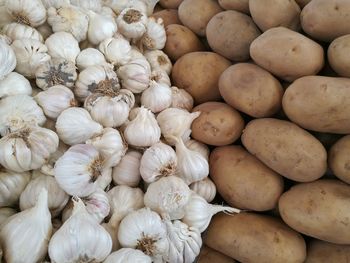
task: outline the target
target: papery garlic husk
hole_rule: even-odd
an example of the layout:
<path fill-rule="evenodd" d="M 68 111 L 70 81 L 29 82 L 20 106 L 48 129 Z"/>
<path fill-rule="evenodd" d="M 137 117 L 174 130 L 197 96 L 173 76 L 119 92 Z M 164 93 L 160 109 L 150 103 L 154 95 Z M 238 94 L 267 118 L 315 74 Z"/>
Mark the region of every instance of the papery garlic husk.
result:
<path fill-rule="evenodd" d="M 35 73 L 37 86 L 43 90 L 45 90 L 52 86 L 59 85 L 63 85 L 69 88 L 73 88 L 74 85 L 77 78 L 76 68 L 74 63 L 65 59 L 61 58 L 55 58 L 40 65 L 37 69 Z"/>
<path fill-rule="evenodd" d="M 82 71 L 87 68 L 91 66 L 99 65 L 103 65 L 107 63 L 103 54 L 98 50 L 94 48 L 86 48 L 80 52 L 76 59 L 76 63 L 79 70 L 80 71 Z"/>
<path fill-rule="evenodd" d="M 15 172 L 8 170 L 7 170 L 0 166 L 0 207 L 9 206 L 11 206 L 17 203 L 22 192 L 25 188 L 29 182 L 31 178 L 31 174 L 28 172 L 18 173 L 20 172 Z"/>
<path fill-rule="evenodd" d="M 150 64 L 152 69 L 152 70 L 156 70 L 160 69 L 164 71 L 169 75 L 170 75 L 172 68 L 172 64 L 168 56 L 161 50 L 148 50 L 150 51 L 146 51 L 144 55 Z"/>
<path fill-rule="evenodd" d="M 128 40 L 125 39 L 121 34 L 117 33 L 113 37 L 109 38 L 107 38 L 100 43 L 99 46 L 99 50 L 103 53 L 107 60 L 109 62 L 117 66 L 124 65 L 130 61 L 131 57 L 130 53 L 131 49 L 131 46 Z"/>
<path fill-rule="evenodd" d="M 72 34 L 65 32 L 56 32 L 46 39 L 45 44 L 47 46 L 48 52 L 52 58 L 63 58 L 74 63 L 76 58 L 80 52 L 80 50 L 78 42 L 74 37 Z"/>
<path fill-rule="evenodd" d="M 136 187 L 139 183 L 141 178 L 140 171 L 140 162 L 142 155 L 140 152 L 133 150 L 128 150 L 124 156 L 122 157 L 120 161 L 113 169 L 112 175 L 114 184 L 119 185 L 124 185 L 132 187 Z"/>
<path fill-rule="evenodd" d="M 51 27 L 46 21 L 45 23 L 37 27 L 36 28 L 38 32 L 42 35 L 44 41 L 45 40 L 53 33 L 53 32 Z M 70 0 L 66 0 L 68 1 Z"/>
<path fill-rule="evenodd" d="M 177 163 L 177 159 L 176 154 L 172 147 L 161 142 L 158 142 L 150 147 L 143 153 L 140 164 L 140 172 L 142 177 L 145 182 L 150 183 L 154 182 L 160 178 L 175 175 L 176 171 Z"/>
<path fill-rule="evenodd" d="M 141 105 L 142 105 L 149 109 L 153 112 L 156 113 L 160 112 L 169 107 L 170 107 L 172 100 L 172 92 L 169 86 L 157 82 L 151 79 L 150 83 L 149 88 L 143 91 L 141 98 Z"/>
<path fill-rule="evenodd" d="M 102 8 L 102 4 L 100 0 L 70 0 L 70 3 L 75 6 L 77 6 L 86 10 L 90 10 L 96 12 L 100 12 Z"/>
<path fill-rule="evenodd" d="M 191 125 L 194 120 L 200 115 L 200 112 L 196 112 L 190 113 L 185 110 L 176 108 L 168 108 L 158 114 L 157 119 L 159 125 L 161 129 L 162 134 L 169 144 L 174 145 L 176 141 L 173 138 L 173 136 L 180 137 L 185 141 L 189 140 L 189 137 L 191 133 Z"/>
<path fill-rule="evenodd" d="M 208 177 L 207 177 L 203 179 L 203 180 L 195 182 L 194 183 L 190 185 L 191 190 L 192 190 L 197 194 L 202 197 L 208 202 L 212 202 L 215 197 L 216 193 L 216 187 L 212 180 Z"/>
<path fill-rule="evenodd" d="M 46 189 L 42 189 L 35 205 L 35 206 L 29 209 L 25 210 L 10 217 L 5 225 L 1 228 L 0 237 L 6 262 L 23 262 L 34 263 L 41 262 L 47 253 L 47 248 L 52 232 L 51 215 L 48 206 L 48 194 Z"/>
<path fill-rule="evenodd" d="M 109 255 L 104 262 L 105 263 L 151 263 L 152 261 L 150 257 L 146 255 L 141 251 L 137 249 L 127 248 L 123 248 Z"/>
<path fill-rule="evenodd" d="M 175 176 L 170 176 L 166 177 L 163 177 L 149 185 L 145 194 L 144 200 L 145 206 L 150 208 L 160 214 L 163 218 L 171 220 L 180 219 L 183 217 L 185 212 L 184 209 L 190 199 L 191 193 L 189 187 L 185 184 L 183 180 Z"/>
<path fill-rule="evenodd" d="M 46 10 L 44 6 L 40 0 L 7 0 L 6 3 L 7 11 L 11 16 L 14 22 L 20 23 L 34 27 L 36 27 L 42 24 L 46 21 Z"/>
<path fill-rule="evenodd" d="M 170 77 L 169 76 L 164 70 L 160 69 L 155 69 L 157 70 L 152 70 L 151 76 L 151 80 L 156 81 L 156 82 L 167 86 L 170 87 L 171 85 Z"/>
<path fill-rule="evenodd" d="M 0 28 L 1 28 L 9 23 L 13 21 L 13 20 L 12 16 L 8 13 L 7 8 L 5 4 L 6 3 L 2 3 L 0 6 Z"/>
<path fill-rule="evenodd" d="M 217 205 L 213 205 L 209 203 L 202 197 L 194 193 L 193 193 L 185 209 L 185 216 L 180 220 L 189 226 L 197 228 L 201 233 L 205 231 L 209 224 L 211 220 L 212 216 L 220 212 L 233 213 L 239 213 L 241 210 L 234 208 L 225 206 Z"/>
<path fill-rule="evenodd" d="M 143 35 L 146 31 L 147 17 L 147 15 L 136 9 L 130 8 L 125 8 L 119 15 L 117 19 L 118 31 L 127 38 L 130 39 L 138 39 L 143 36 Z"/>
<path fill-rule="evenodd" d="M 0 59 L 1 63 L 0 68 L 0 79 L 2 79 L 8 74 L 14 70 L 16 66 L 16 55 L 14 51 L 8 44 L 3 41 L 0 41 Z"/>
<path fill-rule="evenodd" d="M 142 38 L 142 43 L 146 48 L 151 50 L 162 49 L 164 48 L 166 41 L 166 33 L 163 22 L 162 18 L 154 19 L 156 18 L 151 17 L 149 18 L 148 19 L 147 26 L 147 30 L 143 37 Z"/>
<path fill-rule="evenodd" d="M 70 5 L 70 0 L 41 0 L 46 9 L 51 8 L 49 7 L 59 8 L 65 6 Z"/>
<path fill-rule="evenodd" d="M 42 125 L 45 123 L 46 119 L 42 110 L 31 96 L 25 95 L 16 95 L 14 96 L 10 96 L 0 100 L 0 135 L 4 136 L 9 133 L 17 130 L 28 124 L 31 125 Z"/>
<path fill-rule="evenodd" d="M 135 248 L 140 250 L 152 258 L 152 262 L 162 262 L 162 258 L 165 257 L 168 251 L 169 244 L 167 238 L 167 232 L 165 224 L 157 213 L 152 211 L 148 208 L 142 208 L 142 209 L 132 212 L 125 217 L 122 221 L 119 226 L 118 234 L 118 238 L 122 247 L 129 248 Z"/>
<path fill-rule="evenodd" d="M 32 93 L 32 88 L 29 81 L 22 75 L 16 72 L 12 72 L 7 75 L 6 75 L 4 79 L 0 80 L 0 98 L 3 98 L 8 96 L 23 95 L 31 95 Z"/>
<path fill-rule="evenodd" d="M 100 15 L 109 17 L 113 18 L 114 22 L 117 17 L 117 15 L 110 7 L 103 5 L 100 12 L 99 13 Z M 102 0 L 103 2 L 106 0 Z"/>
<path fill-rule="evenodd" d="M 153 13 L 154 8 L 159 1 L 160 0 L 104 0 L 104 4 L 110 7 L 111 8 L 118 14 L 121 12 L 126 8 L 134 8 L 141 11 L 145 13 L 149 16 Z"/>
<path fill-rule="evenodd" d="M 69 146 L 65 144 L 61 141 L 59 141 L 59 145 L 56 151 L 50 155 L 49 159 L 46 162 L 40 169 L 40 172 L 44 174 L 54 176 L 54 166 L 56 162 L 69 148 Z M 54 127 L 55 123 L 55 121 L 53 124 Z"/>
<path fill-rule="evenodd" d="M 7 45 L 11 45 L 12 41 L 12 39 L 6 35 L 4 34 L 0 34 L 0 41 L 1 41 L 7 44 Z M 0 5 L 0 9 L 1 11 L 1 7 Z M 1 16 L 1 12 L 0 14 Z"/>
<path fill-rule="evenodd" d="M 106 167 L 102 158 L 97 149 L 91 145 L 83 144 L 77 144 L 68 149 L 56 162 L 54 169 L 56 179 L 61 188 L 69 194 L 81 197 L 85 197 L 93 193 L 98 188 L 105 189 L 110 183 L 112 179 L 111 174 L 112 171 L 110 167 Z"/>
<path fill-rule="evenodd" d="M 139 48 L 134 45 L 133 45 L 130 53 L 131 57 L 131 60 L 138 59 L 145 59 L 144 55 L 143 55 L 139 49 Z"/>
<path fill-rule="evenodd" d="M 89 22 L 89 18 L 87 14 L 80 8 L 75 6 L 69 5 L 71 6 L 66 6 L 56 9 L 54 7 L 50 7 L 47 11 L 48 18 L 47 21 L 52 27 L 53 32 L 67 32 L 72 34 L 78 42 L 85 40 L 87 37 L 88 26 Z"/>
<path fill-rule="evenodd" d="M 78 200 L 74 200 L 74 206 L 72 215 L 52 237 L 49 244 L 49 255 L 52 262 L 102 262 L 110 254 L 112 247 L 112 241 L 110 236 L 106 230 L 88 213 L 84 204 L 81 199 L 75 198 Z"/>
<path fill-rule="evenodd" d="M 195 139 L 191 139 L 185 142 L 185 146 L 189 149 L 195 151 L 199 153 L 200 153 L 208 162 L 209 158 L 210 151 L 207 145 L 198 141 L 194 140 Z"/>
<path fill-rule="evenodd" d="M 111 237 L 113 245 L 112 246 L 112 252 L 117 250 L 120 249 L 120 244 L 118 238 L 118 230 L 120 222 L 118 220 L 115 225 L 112 222 L 117 220 L 113 220 L 113 217 L 112 217 L 109 222 L 101 224 L 104 229 L 108 232 Z"/>
<path fill-rule="evenodd" d="M 5 223 L 6 225 L 7 220 L 12 216 L 17 213 L 19 212 L 15 209 L 7 207 L 1 207 L 0 210 L 0 230 Z"/>
<path fill-rule="evenodd" d="M 38 104 L 43 110 L 45 115 L 50 118 L 55 119 L 61 114 L 61 112 L 70 107 L 74 107 L 78 105 L 78 102 L 75 100 L 73 92 L 68 88 L 62 85 L 57 85 L 51 87 L 48 89 L 39 93 L 35 96 L 35 100 L 36 100 Z"/>
<path fill-rule="evenodd" d="M 117 31 L 117 25 L 113 17 L 107 16 L 90 11 L 89 14 L 90 22 L 89 20 L 88 35 L 88 41 L 94 45 L 98 45 L 99 44 L 104 40 L 113 37 L 113 36 Z"/>
<path fill-rule="evenodd" d="M 2 30 L 2 32 L 12 39 L 12 41 L 19 39 L 27 38 L 37 40 L 41 42 L 43 42 L 43 38 L 39 31 L 38 31 L 34 28 L 30 26 L 18 23 L 12 23 L 5 25 Z"/>
<path fill-rule="evenodd" d="M 138 147 L 147 147 L 151 146 L 159 141 L 161 134 L 160 129 L 153 113 L 149 110 L 143 107 L 141 107 L 137 114 L 135 118 L 127 124 L 124 132 L 124 136 L 128 144 Z"/>
<path fill-rule="evenodd" d="M 66 144 L 71 145 L 82 143 L 94 136 L 102 132 L 103 127 L 98 123 L 93 120 L 92 119 L 88 111 L 82 108 L 72 107 L 65 110 L 59 115 L 57 119 L 56 126 L 57 133 L 60 139 Z"/>
<path fill-rule="evenodd" d="M 180 89 L 174 86 L 171 87 L 172 93 L 172 103 L 170 107 L 183 109 L 190 112 L 193 108 L 194 101 L 192 96 L 185 90 L 184 89 Z"/>

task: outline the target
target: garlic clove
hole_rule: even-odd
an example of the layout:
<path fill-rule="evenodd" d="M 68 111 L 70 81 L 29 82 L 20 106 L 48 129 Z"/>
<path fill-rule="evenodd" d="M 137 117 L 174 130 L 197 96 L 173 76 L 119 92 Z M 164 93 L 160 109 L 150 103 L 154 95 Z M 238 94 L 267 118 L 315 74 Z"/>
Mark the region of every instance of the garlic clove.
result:
<path fill-rule="evenodd" d="M 200 196 L 204 198 L 207 202 L 211 202 L 215 198 L 216 192 L 216 187 L 212 180 L 208 177 L 200 181 L 195 182 L 190 185 L 191 190 L 192 190 Z"/>
<path fill-rule="evenodd" d="M 24 24 L 16 23 L 12 23 L 5 25 L 3 28 L 3 33 L 12 39 L 12 41 L 19 39 L 23 39 L 27 38 L 36 40 L 42 42 L 43 42 L 43 38 L 39 31 L 32 27 Z"/>
<path fill-rule="evenodd" d="M 170 107 L 172 100 L 172 92 L 169 86 L 157 82 L 153 80 L 151 80 L 149 88 L 143 91 L 141 98 L 141 104 L 152 111 L 152 112 L 157 113 L 162 111 L 169 107 Z"/>
<path fill-rule="evenodd" d="M 147 15 L 136 9 L 132 8 L 125 8 L 119 15 L 117 19 L 117 23 L 119 32 L 127 38 L 130 39 L 139 39 L 146 32 L 147 16 Z"/>
<path fill-rule="evenodd" d="M 36 27 L 42 24 L 46 21 L 46 10 L 44 6 L 40 0 L 7 0 L 6 3 L 7 10 L 10 15 L 15 22 L 31 26 Z"/>
<path fill-rule="evenodd" d="M 185 90 L 184 89 L 180 89 L 174 86 L 171 87 L 172 91 L 172 102 L 171 107 L 176 108 L 183 109 L 190 112 L 193 108 L 194 101 L 192 96 Z"/>
<path fill-rule="evenodd" d="M 113 37 L 113 36 L 117 31 L 117 25 L 113 17 L 107 16 L 90 11 L 88 14 L 89 14 L 89 18 L 88 37 L 89 42 L 93 44 L 94 45 L 98 45 L 104 40 Z"/>
<path fill-rule="evenodd" d="M 72 62 L 75 63 L 76 58 L 80 52 L 80 50 L 78 42 L 74 37 L 72 34 L 65 32 L 56 32 L 46 39 L 45 44 L 47 47 L 49 55 L 53 58 L 62 58 Z"/>
<path fill-rule="evenodd" d="M 17 73 L 18 72 L 12 72 L 7 75 L 6 75 L 4 79 L 0 80 L 0 98 L 9 97 L 7 96 L 24 95 L 31 95 L 32 93 L 32 88 L 29 81 L 22 75 Z"/>
<path fill-rule="evenodd" d="M 151 75 L 151 80 L 153 80 L 160 84 L 163 84 L 169 87 L 171 86 L 171 83 L 169 75 L 163 70 L 161 69 L 153 69 Z"/>
<path fill-rule="evenodd" d="M 151 263 L 152 261 L 150 257 L 146 255 L 141 251 L 136 249 L 127 248 L 123 248 L 109 255 L 104 262 L 105 263 L 126 263 L 130 262 L 135 263 Z"/>
<path fill-rule="evenodd" d="M 112 172 L 113 180 L 114 184 L 119 185 L 124 185 L 132 187 L 136 187 L 139 183 L 141 179 L 140 170 L 140 162 L 142 155 L 140 152 L 133 150 L 128 150 L 125 155 L 121 158 L 120 162 L 114 167 L 113 168 L 113 174 Z"/>
<path fill-rule="evenodd" d="M 149 50 L 145 52 L 144 55 L 150 64 L 153 71 L 154 70 L 162 70 L 168 74 L 169 75 L 170 75 L 172 68 L 172 64 L 169 58 L 166 53 L 165 53 L 161 50 Z"/>
<path fill-rule="evenodd" d="M 164 48 L 166 41 L 166 34 L 163 22 L 164 21 L 160 18 L 156 19 L 152 17 L 148 18 L 148 19 L 146 32 L 142 38 L 142 43 L 146 48 L 151 50 L 162 49 Z"/>
<path fill-rule="evenodd" d="M 94 48 L 86 48 L 80 52 L 76 59 L 77 66 L 80 72 L 87 68 L 91 66 L 99 65 L 103 65 L 107 63 L 103 54 L 98 50 Z"/>

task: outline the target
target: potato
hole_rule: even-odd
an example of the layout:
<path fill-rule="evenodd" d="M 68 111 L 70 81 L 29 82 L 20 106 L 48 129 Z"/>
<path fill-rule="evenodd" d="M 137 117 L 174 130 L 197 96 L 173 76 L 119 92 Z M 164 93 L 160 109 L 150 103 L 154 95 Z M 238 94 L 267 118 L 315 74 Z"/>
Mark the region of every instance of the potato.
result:
<path fill-rule="evenodd" d="M 278 263 L 303 263 L 306 256 L 306 247 L 305 242 L 300 234 L 291 229 L 278 219 L 268 216 L 251 213 L 243 213 L 232 216 L 225 214 L 216 215 L 211 222 L 204 238 L 204 243 L 208 246 L 241 262 Z"/>
<path fill-rule="evenodd" d="M 224 9 L 227 10 L 233 10 L 248 14 L 249 14 L 249 0 L 218 0 L 219 5 Z"/>
<path fill-rule="evenodd" d="M 196 263 L 234 263 L 237 262 L 233 259 L 215 250 L 210 248 L 210 247 L 203 245 L 201 249 L 200 253 L 197 259 Z"/>
<path fill-rule="evenodd" d="M 350 77 L 350 34 L 335 39 L 330 45 L 328 49 L 327 55 L 328 57 L 328 61 L 330 65 L 334 71 L 341 76 L 346 77 Z"/>
<path fill-rule="evenodd" d="M 199 39 L 196 34 L 194 34 L 191 30 L 184 26 L 180 25 L 172 24 L 174 25 L 167 25 L 166 30 L 167 40 L 164 48 L 164 52 L 174 61 L 175 61 L 182 56 L 188 53 L 198 51 L 204 51 L 205 47 Z"/>
<path fill-rule="evenodd" d="M 192 95 L 196 104 L 203 103 L 203 102 L 220 100 L 221 98 L 218 87 L 218 80 L 223 71 L 231 65 L 230 61 L 215 53 L 211 52 L 193 52 L 185 55 L 176 61 L 173 67 L 172 74 L 173 85 L 184 89 Z"/>
<path fill-rule="evenodd" d="M 302 27 L 305 32 L 315 39 L 323 41 L 330 42 L 336 38 L 350 33 L 350 15 L 349 17 L 350 9 L 350 0 L 313 0 L 303 8 L 300 18 Z"/>
<path fill-rule="evenodd" d="M 227 10 L 219 13 L 212 17 L 207 26 L 206 30 L 206 34 L 209 45 L 215 52 L 231 60 L 238 61 L 245 61 L 249 59 L 249 46 L 254 39 L 260 35 L 260 32 L 252 20 L 249 16 L 233 10 Z"/>
<path fill-rule="evenodd" d="M 225 101 L 227 103 L 236 109 L 256 118 L 269 117 L 279 111 L 282 103 L 283 89 L 278 80 L 267 71 L 254 64 L 248 63 L 238 63 L 227 68 L 220 77 L 219 82 L 219 90 L 221 95 Z"/>
<path fill-rule="evenodd" d="M 324 55 L 323 48 L 317 43 L 301 34 L 286 28 L 281 27 L 277 27 L 268 30 L 253 41 L 250 47 L 250 55 L 256 63 L 273 74 L 287 81 L 292 81 L 303 76 L 316 74 L 317 72 L 321 70 L 324 64 Z"/>
<path fill-rule="evenodd" d="M 314 239 L 308 245 L 307 253 L 307 257 L 305 263 L 348 263 L 350 256 L 350 245 L 339 245 L 326 242 Z"/>
<path fill-rule="evenodd" d="M 283 108 L 289 119 L 306 129 L 316 131 L 329 133 L 350 134 L 350 79 L 344 78 L 337 78 L 318 76 L 307 76 L 297 80 L 288 87 L 283 97 L 282 102 Z"/>
<path fill-rule="evenodd" d="M 271 28 L 281 26 L 289 28 L 297 32 L 300 28 L 300 23 L 299 18 L 301 10 L 298 4 L 293 0 L 249 0 L 249 8 L 252 18 L 258 27 L 263 31 L 265 31 Z"/>
<path fill-rule="evenodd" d="M 195 33 L 200 36 L 205 36 L 206 27 L 210 19 L 216 14 L 222 11 L 222 9 L 215 0 L 184 0 L 180 5 L 178 9 L 180 21 Z"/>
<path fill-rule="evenodd" d="M 178 11 L 175 9 L 164 9 L 164 10 L 157 12 L 156 11 L 153 15 L 152 13 L 152 17 L 158 18 L 162 18 L 163 20 L 164 27 L 167 27 L 168 25 L 175 24 L 181 24 L 181 22 L 178 17 Z"/>
<path fill-rule="evenodd" d="M 241 138 L 243 144 L 251 154 L 255 156 L 272 169 L 283 176 L 295 181 L 302 182 L 308 182 L 313 181 L 319 178 L 326 172 L 327 164 L 327 155 L 326 151 L 321 143 L 309 133 L 291 122 L 269 118 L 263 119 L 256 119 L 248 123 L 244 130 L 243 134 Z"/>
<path fill-rule="evenodd" d="M 170 9 L 177 9 L 182 2 L 184 0 L 160 0 L 159 3 L 163 8 Z"/>
<path fill-rule="evenodd" d="M 264 211 L 273 209 L 277 204 L 279 198 L 283 191 L 283 180 L 281 176 L 266 166 L 242 147 L 235 145 L 215 148 L 212 152 L 209 159 L 210 175 L 217 188 L 217 190 L 223 198 L 230 206 L 257 211 Z"/>
<path fill-rule="evenodd" d="M 279 202 L 279 209 L 282 219 L 292 228 L 299 232 L 312 237 L 337 244 L 350 244 L 350 233 L 349 229 L 350 223 L 350 186 L 338 180 L 333 180 L 323 179 L 314 182 L 295 185 L 281 196 Z"/>
<path fill-rule="evenodd" d="M 334 144 L 331 148 L 329 152 L 329 157 L 328 161 L 330 168 L 337 177 L 343 181 L 349 184 L 350 184 L 350 135 L 347 135 L 342 138 Z"/>

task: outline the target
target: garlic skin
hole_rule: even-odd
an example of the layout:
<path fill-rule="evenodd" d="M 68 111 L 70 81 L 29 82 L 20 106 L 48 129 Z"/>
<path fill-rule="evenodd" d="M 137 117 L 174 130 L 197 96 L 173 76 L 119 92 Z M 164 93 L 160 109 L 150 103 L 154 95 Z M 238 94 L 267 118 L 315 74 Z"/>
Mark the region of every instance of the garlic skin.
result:
<path fill-rule="evenodd" d="M 104 4 L 108 6 L 113 9 L 113 11 L 119 14 L 120 12 L 126 8 L 134 8 L 141 11 L 145 13 L 149 16 L 153 13 L 154 8 L 159 1 L 160 0 L 104 0 Z"/>
<path fill-rule="evenodd" d="M 49 244 L 49 255 L 52 262 L 102 262 L 110 254 L 112 247 L 112 241 L 110 236 L 106 230 L 88 213 L 84 204 L 81 199 L 75 198 L 78 200 L 73 200 L 74 206 L 72 215 L 52 237 Z"/>
<path fill-rule="evenodd" d="M 112 37 L 111 38 L 107 38 L 100 43 L 99 46 L 99 50 L 103 53 L 107 60 L 109 62 L 117 66 L 124 65 L 130 61 L 131 57 L 130 53 L 131 51 L 131 46 L 128 40 L 125 39 L 121 34 L 117 33 Z"/>
<path fill-rule="evenodd" d="M 11 45 L 12 41 L 12 39 L 6 35 L 2 34 L 0 34 L 0 41 L 3 42 L 8 45 Z M 0 7 L 0 12 L 1 10 L 1 5 Z M 1 12 L 0 14 L 1 16 Z"/>
<path fill-rule="evenodd" d="M 75 195 L 81 197 L 85 197 L 93 193 L 98 188 L 104 189 L 111 183 L 111 168 L 104 165 L 104 161 L 98 151 L 92 145 L 82 144 L 77 144 L 68 149 L 56 162 L 54 168 L 55 178 L 62 189 L 70 195 Z"/>
<path fill-rule="evenodd" d="M 193 97 L 185 90 L 184 89 L 180 89 L 174 86 L 171 87 L 172 93 L 172 102 L 171 107 L 176 108 L 183 109 L 190 112 L 191 111 L 192 111 L 194 103 Z"/>
<path fill-rule="evenodd" d="M 12 23 L 5 25 L 3 28 L 3 33 L 12 39 L 12 41 L 19 39 L 23 39 L 27 38 L 36 40 L 42 42 L 43 42 L 43 38 L 39 31 L 38 31 L 34 28 L 30 26 L 18 23 Z"/>
<path fill-rule="evenodd" d="M 13 20 L 12 16 L 8 13 L 7 8 L 5 4 L 6 3 L 1 3 L 0 8 L 0 26 L 1 28 L 6 25 L 12 22 Z"/>
<path fill-rule="evenodd" d="M 109 255 L 104 262 L 105 263 L 151 263 L 152 261 L 150 257 L 146 255 L 141 251 L 137 249 L 127 248 L 123 248 Z"/>
<path fill-rule="evenodd" d="M 216 187 L 212 180 L 208 177 L 200 181 L 198 181 L 190 185 L 191 190 L 192 190 L 197 194 L 203 198 L 209 203 L 210 202 L 215 198 L 216 194 Z"/>
<path fill-rule="evenodd" d="M 119 15 L 117 19 L 118 31 L 127 38 L 130 39 L 137 39 L 141 38 L 144 33 L 146 32 L 147 16 L 147 15 L 136 9 L 130 8 L 125 8 Z"/>
<path fill-rule="evenodd" d="M 51 7 L 58 8 L 65 6 L 70 5 L 70 0 L 41 0 L 45 8 L 47 9 Z"/>
<path fill-rule="evenodd" d="M 46 162 L 40 169 L 40 172 L 46 175 L 49 175 L 54 176 L 54 166 L 56 162 L 69 148 L 69 146 L 65 144 L 61 141 L 59 141 L 59 145 L 56 151 L 50 155 L 49 159 Z"/>
<path fill-rule="evenodd" d="M 88 36 L 87 36 L 90 43 L 94 45 L 98 45 L 99 44 L 104 40 L 113 37 L 113 36 L 117 31 L 117 25 L 113 18 L 114 17 L 107 16 L 90 11 L 88 14 L 89 14 L 89 19 Z"/>
<path fill-rule="evenodd" d="M 195 151 L 199 153 L 208 161 L 209 161 L 209 157 L 210 151 L 207 145 L 198 141 L 194 140 L 195 139 L 191 139 L 185 142 L 185 146 L 189 149 Z"/>
<path fill-rule="evenodd" d="M 162 111 L 169 107 L 170 107 L 172 100 L 172 92 L 169 86 L 157 82 L 153 80 L 152 79 L 149 86 L 150 87 L 143 91 L 141 98 L 141 105 L 142 105 L 151 110 L 152 112 L 157 113 Z"/>
<path fill-rule="evenodd" d="M 43 110 L 45 115 L 50 118 L 55 119 L 61 114 L 61 112 L 70 107 L 74 107 L 78 104 L 74 97 L 73 92 L 68 88 L 62 85 L 51 86 L 48 90 L 46 90 L 38 93 L 34 98 L 38 104 Z"/>
<path fill-rule="evenodd" d="M 3 41 L 0 41 L 0 59 L 1 63 L 0 68 L 0 79 L 2 79 L 8 74 L 13 71 L 16 67 L 16 63 L 17 63 L 16 59 L 16 55 L 14 51 L 8 44 Z"/>
<path fill-rule="evenodd" d="M 100 12 L 102 8 L 102 4 L 100 0 L 70 0 L 70 3 L 75 6 L 77 6 L 84 9 L 89 10 L 96 12 Z"/>
<path fill-rule="evenodd" d="M 47 47 L 49 55 L 53 58 L 63 58 L 74 63 L 75 63 L 76 58 L 80 52 L 80 50 L 78 42 L 74 37 L 72 34 L 65 32 L 56 32 L 46 39 L 45 44 Z"/>
<path fill-rule="evenodd" d="M 31 177 L 30 173 L 28 172 L 19 173 L 4 169 L 4 168 L 0 167 L 0 207 L 11 206 L 17 203 L 22 192 L 30 181 Z"/>
<path fill-rule="evenodd" d="M 103 65 L 107 63 L 103 54 L 98 50 L 94 48 L 86 48 L 80 52 L 76 59 L 76 63 L 79 70 L 80 71 L 82 71 L 87 68 L 91 66 L 99 65 Z"/>
<path fill-rule="evenodd" d="M 147 30 L 143 37 L 142 38 L 142 43 L 146 48 L 151 50 L 162 49 L 164 48 L 166 41 L 166 34 L 163 22 L 164 21 L 160 18 L 156 19 L 152 17 L 148 18 L 147 26 Z"/>
<path fill-rule="evenodd" d="M 140 152 L 133 150 L 128 150 L 124 156 L 122 157 L 120 161 L 113 169 L 112 175 L 114 184 L 119 185 L 124 185 L 132 187 L 136 187 L 139 183 L 141 178 L 140 171 L 140 162 L 142 155 Z"/>
<path fill-rule="evenodd" d="M 4 79 L 0 80 L 0 98 L 3 98 L 8 96 L 23 95 L 31 95 L 32 93 L 32 88 L 29 81 L 22 75 L 17 73 L 18 72 L 12 72 L 7 75 L 6 75 Z"/>
<path fill-rule="evenodd" d="M 164 71 L 169 75 L 170 75 L 172 68 L 172 64 L 168 56 L 161 50 L 147 50 L 144 55 L 150 64 L 152 69 L 152 70 L 156 70 L 160 69 Z"/>
<path fill-rule="evenodd" d="M 165 85 L 169 87 L 171 86 L 171 83 L 169 75 L 163 70 L 161 69 L 154 69 L 156 70 L 152 70 L 151 75 L 151 80 L 156 81 L 157 83 Z"/>
<path fill-rule="evenodd" d="M 163 177 L 172 176 L 170 175 L 175 175 L 176 171 L 177 163 L 177 159 L 176 154 L 173 148 L 161 142 L 158 142 L 147 149 L 142 156 L 140 164 L 140 171 L 142 178 L 145 182 L 150 183 L 154 182 Z"/>
<path fill-rule="evenodd" d="M 71 145 L 82 143 L 94 136 L 102 132 L 103 127 L 97 122 L 93 121 L 89 113 L 85 109 L 76 107 L 72 107 L 62 111 L 62 112 L 57 119 L 56 126 L 57 133 L 60 139 L 66 144 Z"/>
<path fill-rule="evenodd" d="M 15 214 L 19 212 L 18 211 L 12 208 L 6 207 L 1 207 L 0 210 L 0 230 L 5 223 L 6 225 L 6 223 L 8 219 L 9 218 Z"/>
<path fill-rule="evenodd" d="M 34 27 L 36 27 L 42 24 L 46 21 L 46 10 L 44 6 L 40 0 L 7 0 L 5 5 L 6 5 L 8 13 L 12 16 L 13 21 Z"/>
<path fill-rule="evenodd" d="M 47 196 L 48 194 L 46 189 L 42 189 L 39 195 L 35 206 L 31 208 L 11 216 L 2 228 L 0 234 L 0 238 L 4 252 L 4 257 L 7 262 L 26 262 L 31 263 L 42 262 L 47 252 L 48 243 L 52 232 L 51 215 L 47 205 L 48 205 Z"/>

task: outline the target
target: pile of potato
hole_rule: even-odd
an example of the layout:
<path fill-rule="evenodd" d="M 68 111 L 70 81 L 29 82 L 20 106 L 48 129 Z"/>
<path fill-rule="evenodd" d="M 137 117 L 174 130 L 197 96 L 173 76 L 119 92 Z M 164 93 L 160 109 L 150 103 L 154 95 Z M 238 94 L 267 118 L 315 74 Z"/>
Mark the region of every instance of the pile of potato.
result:
<path fill-rule="evenodd" d="M 203 112 L 192 124 L 192 138 L 211 146 L 210 165 L 210 176 L 218 190 L 217 202 L 224 202 L 245 211 L 237 215 L 219 214 L 215 216 L 204 236 L 204 244 L 198 263 L 212 262 L 287 263 L 308 262 L 347 263 L 350 257 L 350 162 L 350 0 L 160 0 L 160 6 L 153 16 L 162 17 L 166 26 L 167 40 L 164 50 L 175 64 L 172 73 L 172 84 L 186 90 L 193 96 L 196 107 L 192 110 Z"/>

